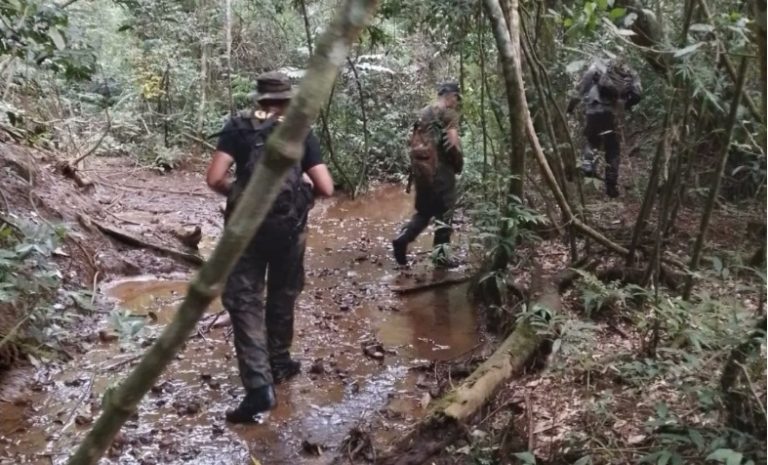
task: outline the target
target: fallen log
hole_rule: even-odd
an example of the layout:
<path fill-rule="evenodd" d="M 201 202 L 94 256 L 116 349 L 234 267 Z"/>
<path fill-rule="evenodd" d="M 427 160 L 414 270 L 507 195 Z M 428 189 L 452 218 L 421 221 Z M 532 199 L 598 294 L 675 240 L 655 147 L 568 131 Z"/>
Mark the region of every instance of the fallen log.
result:
<path fill-rule="evenodd" d="M 379 463 L 386 465 L 420 465 L 464 434 L 464 423 L 476 414 L 490 399 L 500 386 L 516 374 L 522 371 L 537 352 L 542 339 L 527 321 L 520 321 L 514 330 L 502 343 L 491 356 L 457 387 L 441 399 L 432 404 L 426 417 L 402 439 L 394 443 L 391 450 L 384 455 Z M 532 285 L 536 289 L 531 298 L 529 309 L 545 308 L 552 312 L 560 311 L 561 304 L 556 277 L 545 280 L 540 279 Z"/>
<path fill-rule="evenodd" d="M 408 285 L 394 286 L 390 288 L 394 293 L 403 294 L 429 290 L 439 287 L 461 284 L 470 281 L 473 277 L 470 275 L 461 275 L 457 276 L 446 276 L 435 280 L 412 284 Z"/>
<path fill-rule="evenodd" d="M 200 255 L 185 252 L 148 241 L 129 232 L 107 224 L 95 220 L 82 214 L 80 220 L 81 224 L 89 224 L 94 226 L 101 232 L 122 242 L 132 246 L 153 250 L 196 266 L 200 266 L 204 263 L 204 259 Z"/>

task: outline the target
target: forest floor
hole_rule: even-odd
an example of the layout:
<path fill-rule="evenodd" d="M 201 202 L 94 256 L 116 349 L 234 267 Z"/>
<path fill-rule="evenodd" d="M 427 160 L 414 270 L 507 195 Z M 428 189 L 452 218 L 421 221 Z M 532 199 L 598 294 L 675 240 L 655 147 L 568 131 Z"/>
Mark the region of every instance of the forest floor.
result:
<path fill-rule="evenodd" d="M 396 269 L 390 255 L 390 238 L 411 212 L 412 201 L 401 186 L 383 185 L 354 200 L 342 196 L 318 202 L 312 214 L 306 262 L 307 283 L 296 310 L 295 354 L 303 363 L 303 374 L 278 388 L 279 405 L 265 425 L 232 427 L 223 422 L 224 410 L 235 405 L 242 394 L 229 328 L 217 302 L 185 348 L 155 386 L 109 450 L 110 461 L 122 464 L 320 464 L 361 451 L 370 453 L 365 437 L 381 448 L 424 414 L 426 405 L 468 373 L 468 366 L 492 348 L 481 317 L 468 300 L 466 284 L 404 295 L 393 292 L 393 287 L 467 274 L 466 266 L 450 272 L 433 272 L 427 255 L 431 239 L 425 233 L 411 250 L 417 264 L 407 270 Z M 221 200 L 205 188 L 201 165 L 193 165 L 164 174 L 129 164 L 125 159 L 96 158 L 82 171 L 96 183 L 86 193 L 76 188 L 72 181 L 56 173 L 52 162 L 45 155 L 6 145 L 0 151 L 6 167 L 2 172 L 3 191 L 17 213 L 33 211 L 50 221 L 72 224 L 72 240 L 64 242 L 67 257 L 59 257 L 67 286 L 95 286 L 93 310 L 66 309 L 76 314 L 66 349 L 71 361 L 43 363 L 35 359 L 0 378 L 0 464 L 62 464 L 100 411 L 100 399 L 107 388 L 126 374 L 169 319 L 182 298 L 191 267 L 175 259 L 121 243 L 87 228 L 83 215 L 125 230 L 148 241 L 183 249 L 172 232 L 181 227 L 201 227 L 200 254 L 210 253 L 221 230 Z M 435 463 L 471 463 L 506 446 L 512 451 L 530 450 L 555 464 L 568 436 L 600 425 L 627 448 L 617 448 L 618 464 L 629 447 L 642 447 L 647 435 L 642 426 L 661 396 L 671 399 L 673 387 L 661 384 L 646 398 L 620 384 L 611 384 L 616 358 L 639 351 L 646 335 L 625 318 L 592 320 L 590 353 L 581 353 L 584 363 L 567 371 L 552 369 L 530 373 L 508 383 L 472 428 L 467 439 L 437 458 Z M 637 216 L 638 200 L 632 192 L 640 178 L 631 173 L 646 168 L 626 163 L 627 194 L 617 201 L 605 201 L 600 194 L 590 193 L 590 218 L 618 239 L 623 239 Z M 746 226 L 749 219 L 763 220 L 762 213 L 729 209 L 719 212 L 710 237 L 713 251 L 731 252 L 740 243 L 745 255 L 751 247 Z M 560 240 L 541 241 L 530 252 L 549 274 L 568 268 L 568 250 Z M 710 286 L 711 293 L 728 297 L 754 312 L 758 294 L 742 280 L 725 279 Z M 676 237 L 667 249 L 684 258 L 699 215 L 684 208 Z M 582 300 L 571 290 L 563 296 L 567 314 L 584 319 Z M 458 254 L 468 261 L 469 230 L 459 217 Z M 592 407 L 606 396 L 612 396 L 625 406 L 618 411 L 600 412 Z M 530 275 L 525 260 L 512 274 L 524 286 Z M 483 438 L 511 431 L 497 444 L 483 445 Z M 22 161 L 32 158 L 36 167 L 31 178 Z M 136 334 L 131 334 L 136 320 L 147 324 Z M 131 317 L 114 309 L 130 310 Z"/>

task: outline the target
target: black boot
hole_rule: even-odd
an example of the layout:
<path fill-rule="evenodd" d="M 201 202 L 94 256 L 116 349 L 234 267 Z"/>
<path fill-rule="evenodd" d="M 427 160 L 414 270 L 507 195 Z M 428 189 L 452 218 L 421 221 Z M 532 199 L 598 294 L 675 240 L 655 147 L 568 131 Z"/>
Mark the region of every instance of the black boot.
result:
<path fill-rule="evenodd" d="M 274 384 L 280 384 L 299 374 L 301 371 L 301 363 L 288 357 L 286 358 L 273 361 L 270 362 Z"/>
<path fill-rule="evenodd" d="M 393 254 L 395 259 L 398 264 L 403 266 L 407 264 L 407 255 L 408 239 L 404 231 L 395 238 L 392 242 L 393 250 Z"/>
<path fill-rule="evenodd" d="M 233 423 L 261 423 L 264 419 L 265 415 L 277 405 L 277 400 L 273 385 L 267 385 L 262 387 L 250 390 L 246 394 L 245 398 L 236 409 L 226 412 L 226 421 Z"/>
<path fill-rule="evenodd" d="M 606 192 L 607 196 L 611 198 L 615 198 L 619 197 L 619 192 L 618 188 L 616 184 L 606 184 Z"/>

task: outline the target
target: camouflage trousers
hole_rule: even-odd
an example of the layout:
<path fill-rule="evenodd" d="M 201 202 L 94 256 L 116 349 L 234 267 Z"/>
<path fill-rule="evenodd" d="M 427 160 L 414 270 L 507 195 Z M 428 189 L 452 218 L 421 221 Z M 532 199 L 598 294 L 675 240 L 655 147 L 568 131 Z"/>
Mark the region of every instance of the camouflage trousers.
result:
<path fill-rule="evenodd" d="M 605 152 L 605 160 L 606 164 L 605 175 L 605 182 L 607 186 L 616 186 L 618 182 L 620 161 L 621 139 L 616 116 L 610 112 L 586 114 L 586 122 L 584 130 L 584 134 L 589 146 L 593 149 L 598 150 L 603 149 Z M 592 156 L 591 151 L 584 151 Z M 594 159 L 588 161 L 594 163 Z"/>
<path fill-rule="evenodd" d="M 256 236 L 239 260 L 227 281 L 221 300 L 231 319 L 234 335 L 234 341 L 242 384 L 248 390 L 273 384 L 271 366 L 289 359 L 293 337 L 294 317 L 294 305 L 303 288 L 304 282 L 304 257 L 306 237 L 305 232 L 292 239 L 283 238 L 276 241 L 262 240 Z M 266 287 L 266 304 L 263 298 Z"/>
<path fill-rule="evenodd" d="M 453 211 L 455 204 L 455 176 L 451 174 L 451 179 L 444 182 L 436 182 L 437 186 L 420 186 L 417 182 L 416 189 L 415 213 L 410 220 L 403 228 L 402 233 L 409 242 L 413 242 L 427 227 L 433 218 L 439 223 L 435 231 L 433 246 L 450 243 L 452 232 L 451 224 Z"/>

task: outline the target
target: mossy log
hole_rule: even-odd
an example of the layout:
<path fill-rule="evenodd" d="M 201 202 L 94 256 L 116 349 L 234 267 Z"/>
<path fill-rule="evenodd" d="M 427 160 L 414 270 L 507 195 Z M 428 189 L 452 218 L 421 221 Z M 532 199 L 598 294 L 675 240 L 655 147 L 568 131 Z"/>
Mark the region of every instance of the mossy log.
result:
<path fill-rule="evenodd" d="M 432 403 L 425 418 L 403 438 L 394 442 L 392 448 L 379 463 L 386 465 L 420 465 L 461 436 L 464 429 L 463 425 L 478 413 L 482 407 L 488 403 L 500 387 L 515 375 L 523 371 L 542 343 L 542 339 L 527 321 L 522 321 L 487 360 L 478 367 L 468 378 L 442 398 Z M 562 309 L 556 279 L 540 280 L 534 283 L 529 308 L 545 307 L 554 313 Z"/>

